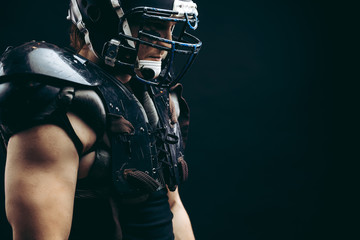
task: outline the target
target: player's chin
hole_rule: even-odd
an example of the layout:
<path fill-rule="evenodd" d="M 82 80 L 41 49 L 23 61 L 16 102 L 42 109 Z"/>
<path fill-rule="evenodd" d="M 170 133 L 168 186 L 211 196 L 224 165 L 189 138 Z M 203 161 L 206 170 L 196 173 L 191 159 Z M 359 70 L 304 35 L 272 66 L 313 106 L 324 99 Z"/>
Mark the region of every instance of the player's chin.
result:
<path fill-rule="evenodd" d="M 146 58 L 142 60 L 156 61 L 161 61 L 162 59 L 162 57 L 158 56 L 148 56 L 150 57 L 146 57 Z"/>

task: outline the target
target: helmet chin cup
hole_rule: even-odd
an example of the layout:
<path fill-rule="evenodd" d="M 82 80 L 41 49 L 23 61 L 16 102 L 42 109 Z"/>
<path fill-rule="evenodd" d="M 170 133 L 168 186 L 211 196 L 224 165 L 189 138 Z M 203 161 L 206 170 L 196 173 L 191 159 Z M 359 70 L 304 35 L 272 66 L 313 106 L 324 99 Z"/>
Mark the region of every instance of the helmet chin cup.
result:
<path fill-rule="evenodd" d="M 161 61 L 142 60 L 138 60 L 137 62 L 137 66 L 135 69 L 136 74 L 140 76 L 142 78 L 146 80 L 152 80 L 158 77 L 161 71 Z"/>

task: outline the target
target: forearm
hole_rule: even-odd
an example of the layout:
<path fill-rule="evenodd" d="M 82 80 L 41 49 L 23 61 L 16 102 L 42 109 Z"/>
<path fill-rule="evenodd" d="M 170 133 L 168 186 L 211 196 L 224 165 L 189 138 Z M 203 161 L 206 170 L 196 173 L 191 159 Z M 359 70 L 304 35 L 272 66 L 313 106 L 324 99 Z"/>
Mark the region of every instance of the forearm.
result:
<path fill-rule="evenodd" d="M 172 205 L 171 210 L 173 214 L 173 227 L 175 238 L 175 240 L 191 240 L 195 239 L 193 232 L 193 231 L 189 217 L 182 203 L 177 202 Z"/>
<path fill-rule="evenodd" d="M 179 193 L 178 189 L 177 188 L 174 192 L 168 191 L 169 204 L 172 212 L 173 214 L 173 229 L 175 237 L 175 240 L 191 240 L 195 239 L 189 216 L 188 215 L 182 203 Z"/>

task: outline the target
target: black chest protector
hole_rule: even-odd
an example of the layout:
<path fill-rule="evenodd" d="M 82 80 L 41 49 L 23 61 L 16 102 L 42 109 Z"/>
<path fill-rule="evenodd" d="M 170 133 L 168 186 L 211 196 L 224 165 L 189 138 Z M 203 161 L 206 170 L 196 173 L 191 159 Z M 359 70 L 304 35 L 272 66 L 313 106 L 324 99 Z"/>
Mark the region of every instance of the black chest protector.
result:
<path fill-rule="evenodd" d="M 150 97 L 146 101 L 151 101 L 150 105 L 142 103 L 123 85 L 118 80 L 107 81 L 100 85 L 98 87 L 104 98 L 109 118 L 110 125 L 110 131 L 112 163 L 112 177 L 115 187 L 119 193 L 133 193 L 139 191 L 144 191 L 149 192 L 161 189 L 167 184 L 170 190 L 175 190 L 176 186 L 182 181 L 183 169 L 183 149 L 179 123 L 171 123 L 171 115 L 169 101 L 169 93 L 167 89 L 158 89 L 150 86 L 143 94 Z M 151 110 L 155 116 L 150 116 Z"/>
<path fill-rule="evenodd" d="M 183 146 L 179 123 L 172 122 L 169 100 L 169 90 L 165 89 L 145 86 L 144 94 L 149 97 L 141 103 L 123 84 L 96 65 L 77 55 L 48 43 L 40 42 L 30 42 L 6 52 L 3 56 L 0 63 L 0 109 L 0 121 L 6 128 L 6 119 L 11 119 L 11 113 L 16 120 L 21 116 L 16 110 L 4 111 L 8 109 L 13 109 L 14 102 L 7 99 L 17 99 L 18 89 L 25 88 L 33 93 L 31 97 L 37 99 L 38 95 L 46 93 L 49 107 L 43 107 L 44 111 L 34 107 L 37 112 L 33 115 L 50 115 L 56 110 L 59 100 L 63 102 L 70 91 L 72 95 L 70 105 L 75 103 L 79 106 L 69 107 L 96 131 L 98 137 L 106 133 L 111 143 L 111 171 L 113 186 L 119 195 L 128 195 L 151 192 L 162 189 L 167 185 L 170 190 L 175 190 L 177 185 L 187 177 L 187 166 L 183 158 Z M 106 116 L 103 126 L 96 126 L 102 123 L 93 119 L 101 118 L 102 111 L 92 111 L 96 107 L 93 101 L 101 105 L 98 109 L 104 109 Z M 39 88 L 40 84 L 42 91 L 32 91 L 35 88 Z"/>

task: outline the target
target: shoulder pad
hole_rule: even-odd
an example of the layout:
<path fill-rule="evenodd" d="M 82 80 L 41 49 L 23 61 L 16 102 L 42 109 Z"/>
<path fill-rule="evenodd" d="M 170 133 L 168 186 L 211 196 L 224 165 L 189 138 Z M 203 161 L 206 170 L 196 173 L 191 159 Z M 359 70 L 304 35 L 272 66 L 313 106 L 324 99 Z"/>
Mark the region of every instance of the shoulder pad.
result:
<path fill-rule="evenodd" d="M 32 41 L 17 47 L 10 49 L 3 54 L 0 59 L 0 83 L 7 82 L 13 79 L 25 79 L 19 77 L 25 75 L 28 77 L 34 75 L 38 81 L 46 80 L 47 82 L 52 81 L 56 84 L 61 84 L 62 82 L 69 85 L 69 83 L 86 86 L 95 86 L 99 85 L 104 77 L 102 69 L 101 69 L 86 59 L 69 51 L 49 43 Z"/>

